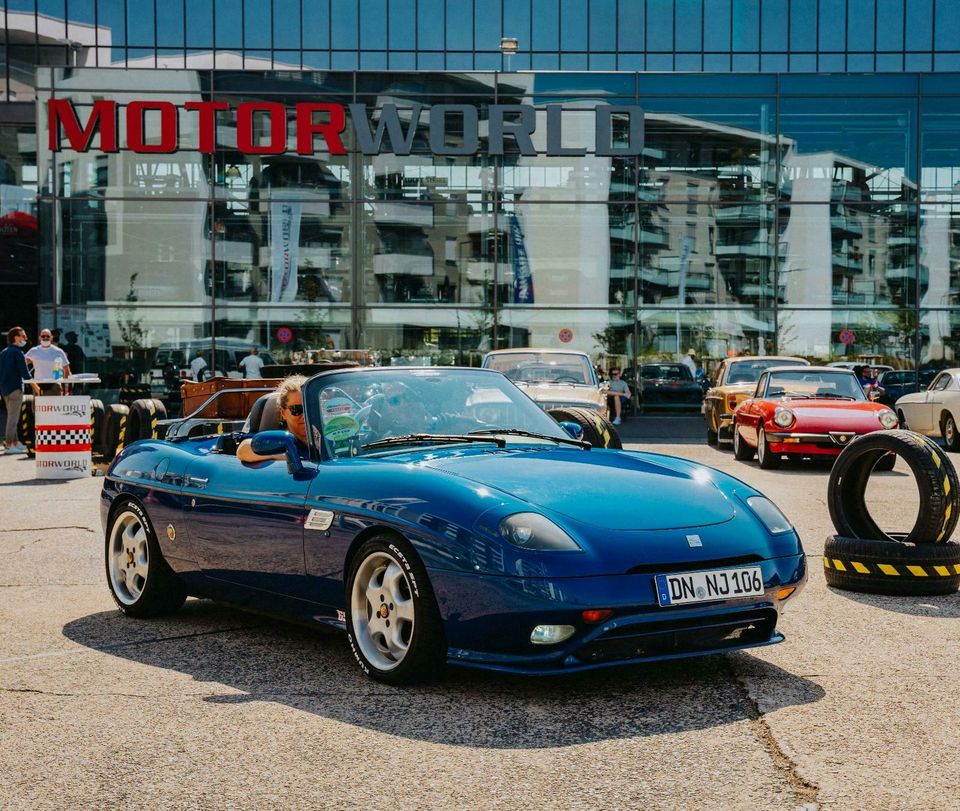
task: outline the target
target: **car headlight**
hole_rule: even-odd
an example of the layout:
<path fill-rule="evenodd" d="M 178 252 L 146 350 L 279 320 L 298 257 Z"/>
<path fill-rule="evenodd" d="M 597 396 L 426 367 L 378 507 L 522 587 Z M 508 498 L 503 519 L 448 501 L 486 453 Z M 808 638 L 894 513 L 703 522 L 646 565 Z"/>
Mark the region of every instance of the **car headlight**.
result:
<path fill-rule="evenodd" d="M 791 410 L 784 408 L 777 408 L 774 413 L 773 420 L 775 424 L 781 427 L 786 428 L 793 424 L 795 420 L 795 415 Z"/>
<path fill-rule="evenodd" d="M 764 496 L 752 496 L 744 500 L 747 504 L 768 530 L 772 534 L 778 534 L 794 530 L 792 524 L 773 502 Z"/>
<path fill-rule="evenodd" d="M 504 518 L 500 524 L 500 534 L 513 545 L 523 549 L 542 551 L 580 551 L 581 547 L 559 527 L 544 516 L 536 513 L 517 513 Z"/>
<path fill-rule="evenodd" d="M 878 413 L 878 418 L 882 426 L 886 429 L 893 429 L 899 427 L 899 420 L 896 414 L 890 410 L 886 410 Z"/>

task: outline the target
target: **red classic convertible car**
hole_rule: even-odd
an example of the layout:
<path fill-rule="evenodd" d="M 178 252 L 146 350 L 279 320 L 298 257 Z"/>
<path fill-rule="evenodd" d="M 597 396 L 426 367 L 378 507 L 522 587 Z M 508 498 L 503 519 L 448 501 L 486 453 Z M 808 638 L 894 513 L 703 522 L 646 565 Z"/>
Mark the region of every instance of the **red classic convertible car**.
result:
<path fill-rule="evenodd" d="M 752 398 L 742 402 L 735 410 L 733 428 L 734 454 L 738 460 L 747 461 L 756 453 L 761 467 L 768 470 L 778 467 L 784 455 L 796 457 L 836 456 L 856 437 L 870 432 L 898 427 L 898 417 L 889 407 L 869 401 L 852 371 L 833 367 L 784 367 L 771 367 L 761 375 Z M 891 469 L 897 457 L 889 455 L 880 460 L 876 469 Z"/>

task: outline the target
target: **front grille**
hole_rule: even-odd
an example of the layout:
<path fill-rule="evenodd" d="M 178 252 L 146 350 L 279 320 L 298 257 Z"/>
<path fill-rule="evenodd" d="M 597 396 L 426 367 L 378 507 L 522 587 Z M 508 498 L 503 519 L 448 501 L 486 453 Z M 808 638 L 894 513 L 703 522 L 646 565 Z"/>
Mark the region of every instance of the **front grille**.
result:
<path fill-rule="evenodd" d="M 726 614 L 708 618 L 703 617 L 644 623 L 613 629 L 576 651 L 574 656 L 583 663 L 596 663 L 655 657 L 679 653 L 735 648 L 768 641 L 774 633 L 777 617 L 775 609 Z"/>
<path fill-rule="evenodd" d="M 690 561 L 647 564 L 638 564 L 627 570 L 626 574 L 651 574 L 674 573 L 688 571 L 699 571 L 703 570 L 755 564 L 762 562 L 766 559 L 759 555 L 743 555 L 741 556 L 710 560 L 694 560 Z"/>

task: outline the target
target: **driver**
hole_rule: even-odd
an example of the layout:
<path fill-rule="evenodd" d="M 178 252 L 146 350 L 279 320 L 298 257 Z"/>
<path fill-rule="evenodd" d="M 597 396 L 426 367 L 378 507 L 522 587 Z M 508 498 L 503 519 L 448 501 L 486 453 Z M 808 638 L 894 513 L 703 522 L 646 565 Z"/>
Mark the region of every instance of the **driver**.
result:
<path fill-rule="evenodd" d="M 294 437 L 301 458 L 308 458 L 309 454 L 301 388 L 308 378 L 301 375 L 295 375 L 286 378 L 278 384 L 275 396 L 278 400 L 280 417 L 287 429 Z M 248 438 L 242 441 L 237 449 L 237 456 L 243 463 L 253 463 L 269 460 L 284 460 L 284 455 L 262 456 L 252 450 L 252 440 Z"/>

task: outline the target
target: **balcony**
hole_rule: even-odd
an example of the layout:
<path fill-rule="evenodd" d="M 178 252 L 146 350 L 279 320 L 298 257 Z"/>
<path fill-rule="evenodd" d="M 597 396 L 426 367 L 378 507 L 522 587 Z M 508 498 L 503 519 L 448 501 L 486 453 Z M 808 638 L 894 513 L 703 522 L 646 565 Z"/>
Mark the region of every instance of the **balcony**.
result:
<path fill-rule="evenodd" d="M 843 254 L 833 254 L 831 258 L 831 263 L 833 268 L 852 273 L 863 273 L 863 261 L 862 257 L 853 257 Z"/>
<path fill-rule="evenodd" d="M 861 305 L 867 303 L 866 298 L 866 294 L 862 293 L 856 293 L 836 288 L 832 288 L 832 303 L 835 305 Z"/>
<path fill-rule="evenodd" d="M 718 244 L 715 249 L 715 253 L 716 257 L 727 256 L 764 257 L 772 254 L 772 246 L 765 240 L 761 241 L 747 242 L 739 244 Z"/>
<path fill-rule="evenodd" d="M 374 256 L 374 275 L 399 275 L 432 276 L 434 272 L 432 255 L 410 254 L 402 254 L 393 253 L 389 254 L 378 254 Z"/>
<path fill-rule="evenodd" d="M 863 227 L 855 218 L 843 215 L 833 215 L 830 219 L 831 230 L 837 233 L 847 234 L 857 236 L 862 236 L 863 232 Z"/>
<path fill-rule="evenodd" d="M 505 262 L 496 262 L 485 260 L 470 259 L 467 263 L 466 272 L 466 279 L 471 282 L 480 282 L 513 283 L 513 269 L 512 264 Z"/>
<path fill-rule="evenodd" d="M 390 201 L 377 201 L 372 204 L 374 222 L 378 224 L 396 224 L 420 227 L 433 227 L 434 210 L 432 205 L 427 205 Z"/>
<path fill-rule="evenodd" d="M 755 204 L 744 205 L 724 206 L 715 208 L 715 218 L 718 223 L 763 222 L 768 218 L 768 210 L 766 206 Z"/>

